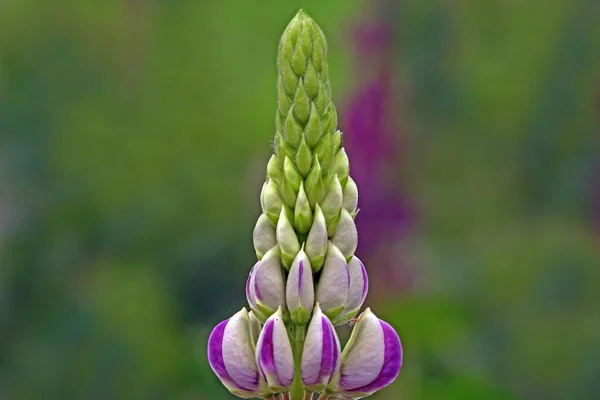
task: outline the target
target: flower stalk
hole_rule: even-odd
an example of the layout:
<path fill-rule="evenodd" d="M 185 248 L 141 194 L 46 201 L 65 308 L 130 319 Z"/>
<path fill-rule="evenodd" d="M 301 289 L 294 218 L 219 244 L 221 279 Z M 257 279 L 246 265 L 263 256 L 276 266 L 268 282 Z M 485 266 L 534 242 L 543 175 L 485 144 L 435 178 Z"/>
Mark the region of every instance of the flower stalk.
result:
<path fill-rule="evenodd" d="M 306 400 L 320 392 L 320 399 L 366 397 L 391 383 L 399 373 L 402 360 L 402 349 L 397 333 L 368 309 L 355 319 L 363 304 L 368 290 L 367 272 L 362 262 L 354 255 L 358 241 L 355 219 L 358 209 L 358 189 L 351 177 L 349 159 L 343 147 L 342 133 L 337 129 L 337 113 L 332 98 L 327 61 L 327 41 L 319 26 L 305 12 L 299 11 L 286 28 L 279 44 L 277 89 L 278 97 L 275 126 L 274 154 L 268 162 L 266 178 L 260 197 L 262 212 L 253 231 L 253 241 L 258 261 L 250 271 L 246 286 L 246 294 L 251 312 L 242 311 L 217 326 L 209 339 L 209 362 L 218 377 L 233 394 L 243 398 Z M 349 342 L 342 351 L 335 327 L 352 321 L 357 321 Z"/>

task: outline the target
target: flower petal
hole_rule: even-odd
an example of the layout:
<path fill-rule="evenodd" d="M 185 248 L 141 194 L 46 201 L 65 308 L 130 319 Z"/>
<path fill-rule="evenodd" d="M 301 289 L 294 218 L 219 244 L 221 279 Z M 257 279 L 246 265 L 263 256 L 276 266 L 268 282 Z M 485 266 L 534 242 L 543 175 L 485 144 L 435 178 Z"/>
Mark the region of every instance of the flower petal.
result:
<path fill-rule="evenodd" d="M 344 308 L 346 301 L 350 278 L 348 266 L 344 257 L 338 248 L 329 241 L 329 244 L 321 277 L 320 277 L 316 295 L 316 300 L 325 314 L 332 319 L 338 316 Z"/>
<path fill-rule="evenodd" d="M 286 288 L 286 297 L 287 307 L 291 314 L 293 322 L 300 324 L 305 324 L 309 320 L 312 309 L 314 305 L 314 289 L 312 271 L 308 257 L 304 251 L 300 250 L 293 262 L 288 276 Z"/>
<path fill-rule="evenodd" d="M 346 323 L 356 315 L 361 307 L 366 297 L 368 290 L 368 278 L 366 270 L 362 262 L 354 255 L 348 264 L 350 276 L 350 285 L 348 290 L 348 294 L 345 307 L 341 314 L 333 321 L 334 325 L 341 325 Z"/>
<path fill-rule="evenodd" d="M 254 283 L 250 282 L 250 294 L 255 298 L 258 308 L 266 318 L 281 306 L 285 308 L 285 286 L 283 272 L 281 266 L 280 252 L 277 246 L 269 250 L 255 268 L 253 279 Z"/>
<path fill-rule="evenodd" d="M 267 383 L 270 389 L 276 392 L 288 391 L 294 376 L 294 363 L 292 349 L 285 326 L 282 319 L 282 312 L 280 307 L 266 322 L 262 330 L 258 340 L 256 354 L 256 361 L 260 374 Z"/>

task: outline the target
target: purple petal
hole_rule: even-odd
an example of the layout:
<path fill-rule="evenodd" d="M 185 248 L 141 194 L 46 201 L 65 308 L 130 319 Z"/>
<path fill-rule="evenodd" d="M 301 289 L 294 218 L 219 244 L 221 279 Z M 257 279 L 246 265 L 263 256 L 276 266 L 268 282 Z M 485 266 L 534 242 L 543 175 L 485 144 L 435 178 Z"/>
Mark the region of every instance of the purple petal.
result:
<path fill-rule="evenodd" d="M 218 324 L 213 330 L 208 341 L 208 358 L 210 366 L 218 377 L 222 380 L 226 380 L 232 383 L 231 378 L 227 372 L 222 355 L 222 345 L 225 328 L 229 320 L 228 319 Z"/>
<path fill-rule="evenodd" d="M 336 368 L 340 350 L 336 342 L 335 333 L 332 325 L 327 318 L 328 317 L 323 316 L 322 321 L 323 342 L 322 345 L 322 356 L 320 372 L 320 379 L 325 378 L 325 383 L 329 383 Z"/>
<path fill-rule="evenodd" d="M 275 364 L 273 344 L 273 340 L 274 320 L 269 319 L 264 326 L 259 341 L 257 357 L 258 357 L 257 362 L 260 374 L 267 381 L 267 374 L 272 374 L 276 376 L 278 381 L 277 369 Z"/>
<path fill-rule="evenodd" d="M 385 349 L 385 354 L 383 367 L 376 379 L 371 383 L 365 386 L 352 390 L 354 391 L 364 393 L 371 393 L 379 390 L 393 382 L 398 375 L 402 364 L 402 346 L 398 335 L 392 327 L 387 323 L 381 320 L 380 321 L 384 333 Z"/>

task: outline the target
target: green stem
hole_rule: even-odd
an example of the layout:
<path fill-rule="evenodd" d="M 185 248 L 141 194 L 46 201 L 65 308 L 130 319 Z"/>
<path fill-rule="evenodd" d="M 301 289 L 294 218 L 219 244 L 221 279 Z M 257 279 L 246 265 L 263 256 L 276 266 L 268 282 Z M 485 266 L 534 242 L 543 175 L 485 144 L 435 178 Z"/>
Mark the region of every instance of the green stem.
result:
<path fill-rule="evenodd" d="M 304 343 L 305 327 L 304 325 L 292 325 L 293 345 L 294 356 L 295 374 L 294 379 L 290 393 L 290 400 L 304 400 L 304 396 L 305 394 L 301 376 L 301 360 Z"/>

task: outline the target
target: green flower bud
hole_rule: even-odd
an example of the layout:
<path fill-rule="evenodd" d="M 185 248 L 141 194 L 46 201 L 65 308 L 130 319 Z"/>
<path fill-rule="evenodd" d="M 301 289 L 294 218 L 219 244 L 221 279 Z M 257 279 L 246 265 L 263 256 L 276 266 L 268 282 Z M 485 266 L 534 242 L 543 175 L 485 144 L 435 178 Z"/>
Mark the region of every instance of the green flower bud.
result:
<path fill-rule="evenodd" d="M 310 170 L 312 163 L 312 156 L 310 148 L 305 139 L 305 134 L 300 143 L 296 157 L 296 163 L 300 172 L 303 176 L 307 176 Z"/>
<path fill-rule="evenodd" d="M 350 176 L 348 178 L 343 194 L 343 208 L 344 208 L 353 215 L 355 214 L 358 204 L 358 189 L 356 184 Z"/>
<path fill-rule="evenodd" d="M 267 168 L 267 181 L 270 177 L 270 179 L 274 180 L 277 185 L 280 185 L 282 181 L 282 172 L 281 168 L 278 163 L 277 157 L 274 155 L 272 155 L 268 163 Z"/>
<path fill-rule="evenodd" d="M 321 207 L 327 223 L 327 226 L 330 227 L 339 220 L 339 215 L 342 207 L 343 197 L 343 190 L 337 175 L 334 175 L 329 184 L 327 189 L 327 193 L 322 203 L 321 202 Z"/>
<path fill-rule="evenodd" d="M 280 165 L 284 164 L 285 157 L 290 157 L 288 158 L 294 159 L 296 154 L 296 149 L 286 142 L 282 135 L 279 132 L 275 137 L 275 146 L 278 158 Z"/>
<path fill-rule="evenodd" d="M 324 259 L 327 251 L 328 235 L 326 221 L 320 206 L 316 203 L 315 208 L 313 223 L 307 238 L 305 246 L 305 251 L 310 261 L 311 267 L 315 273 L 319 271 L 323 265 Z"/>
<path fill-rule="evenodd" d="M 297 147 L 302 136 L 303 128 L 296 120 L 293 115 L 293 111 L 290 109 L 286 118 L 284 126 L 284 137 L 287 143 L 289 143 L 292 147 L 297 148 Z"/>
<path fill-rule="evenodd" d="M 324 134 L 315 149 L 315 153 L 316 153 L 323 169 L 327 174 L 332 164 L 334 155 L 333 150 L 332 136 L 324 130 Z"/>
<path fill-rule="evenodd" d="M 254 229 L 253 234 L 253 241 L 256 254 L 259 260 L 263 257 L 265 253 L 275 246 L 277 243 L 275 228 L 267 215 L 268 214 L 263 213 L 259 218 Z"/>
<path fill-rule="evenodd" d="M 333 169 L 335 173 L 338 177 L 343 188 L 345 188 L 349 173 L 349 161 L 346 152 L 342 147 L 336 155 L 334 161 L 334 165 Z"/>
<path fill-rule="evenodd" d="M 311 149 L 315 147 L 322 135 L 322 129 L 320 119 L 316 107 L 311 107 L 311 113 L 309 119 L 305 128 L 305 138 L 308 145 Z"/>
<path fill-rule="evenodd" d="M 304 88 L 307 94 L 311 100 L 314 100 L 318 93 L 319 83 L 319 79 L 316 71 L 312 63 L 308 63 L 306 72 L 304 78 Z"/>
<path fill-rule="evenodd" d="M 274 225 L 276 225 L 278 221 L 280 212 L 283 205 L 283 203 L 278 191 L 277 186 L 274 180 L 269 179 L 263 187 L 263 190 L 261 194 L 261 203 L 263 212 L 266 213 L 269 218 Z"/>
<path fill-rule="evenodd" d="M 332 140 L 334 149 L 334 153 L 337 153 L 340 149 L 342 145 L 342 133 L 338 130 L 336 131 L 335 131 L 332 137 Z"/>
<path fill-rule="evenodd" d="M 292 105 L 292 99 L 287 96 L 284 86 L 282 82 L 282 76 L 278 76 L 278 110 L 281 115 L 287 115 Z"/>
<path fill-rule="evenodd" d="M 337 225 L 335 232 L 331 238 L 331 242 L 339 249 L 348 261 L 353 255 L 356 249 L 358 242 L 358 235 L 355 223 L 351 215 L 347 210 L 342 208 L 339 222 Z"/>
<path fill-rule="evenodd" d="M 293 208 L 295 206 L 297 195 L 302 179 L 296 168 L 290 158 L 286 156 L 285 158 L 283 172 L 283 182 L 281 191 L 281 195 L 287 205 Z"/>
<path fill-rule="evenodd" d="M 312 225 L 313 221 L 313 215 L 304 187 L 303 183 L 301 182 L 294 210 L 294 226 L 298 232 L 304 234 L 308 232 Z"/>
<path fill-rule="evenodd" d="M 299 122 L 304 126 L 308 120 L 310 113 L 310 100 L 308 96 L 305 91 L 302 81 L 300 81 L 297 88 L 294 99 L 293 106 L 295 115 Z"/>
<path fill-rule="evenodd" d="M 322 172 L 318 157 L 316 157 L 311 170 L 305 182 L 305 189 L 307 192 L 310 205 L 313 207 L 322 200 L 325 193 L 325 190 L 322 177 Z"/>
<path fill-rule="evenodd" d="M 285 268 L 289 270 L 291 264 L 301 247 L 295 232 L 288 218 L 285 208 L 282 207 L 278 223 L 276 229 L 276 236 L 280 249 L 282 262 Z"/>

